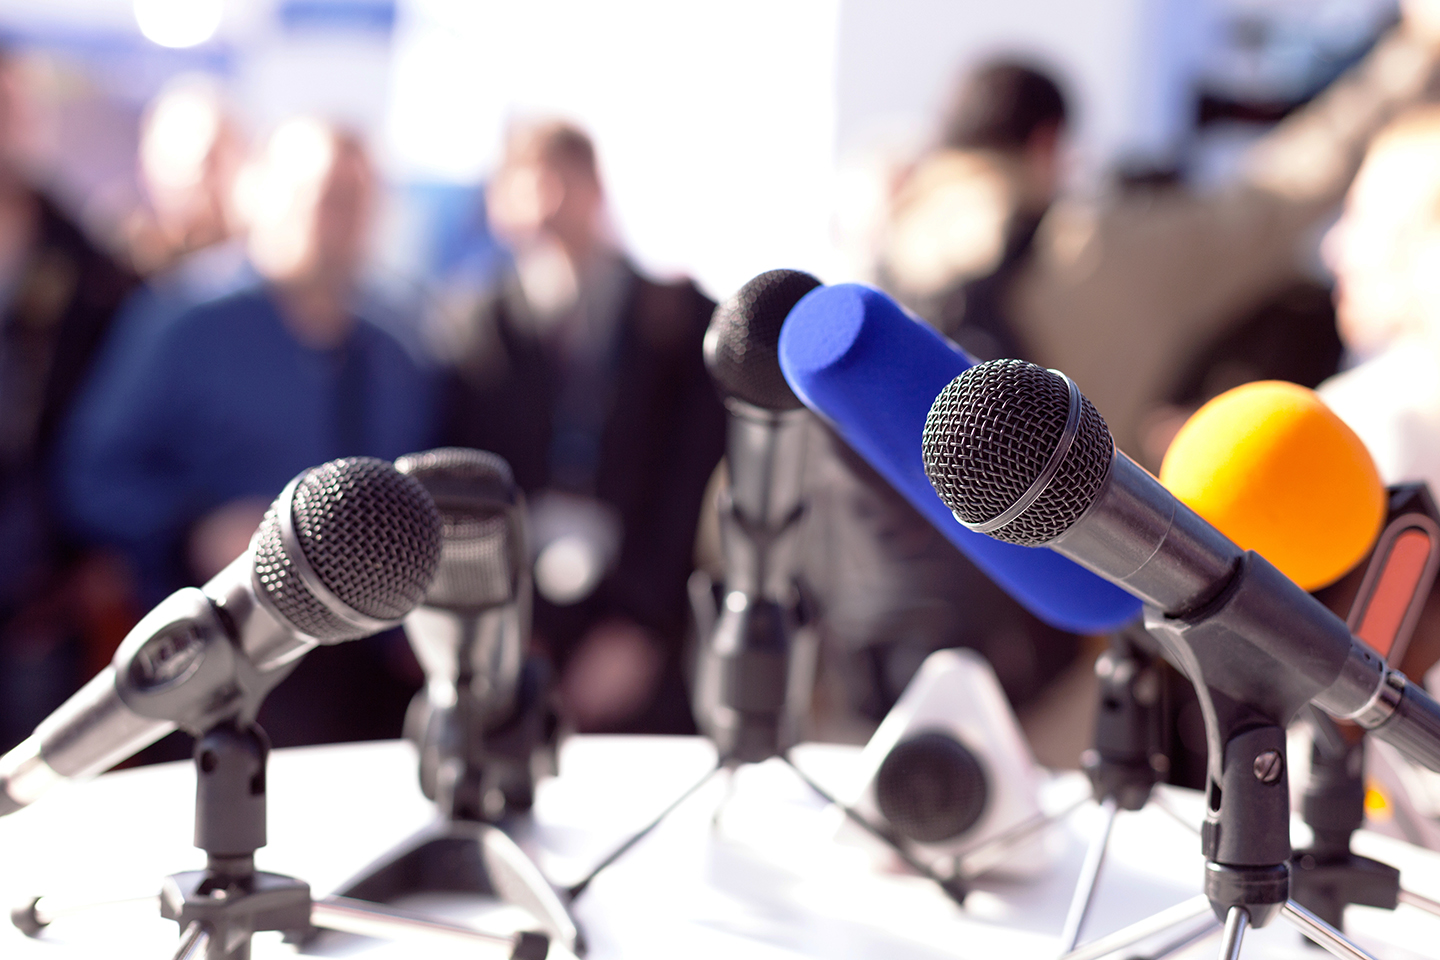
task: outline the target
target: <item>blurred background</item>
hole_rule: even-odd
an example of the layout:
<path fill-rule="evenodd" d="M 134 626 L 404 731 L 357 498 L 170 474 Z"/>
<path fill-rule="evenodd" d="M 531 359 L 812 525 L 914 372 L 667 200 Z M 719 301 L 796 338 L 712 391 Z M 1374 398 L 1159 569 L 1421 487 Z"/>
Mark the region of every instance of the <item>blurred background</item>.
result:
<path fill-rule="evenodd" d="M 1076 188 L 1099 189 L 1117 170 L 1166 170 L 1203 185 L 1224 180 L 1242 144 L 1353 64 L 1398 15 L 1394 0 L 1027 0 L 1002 5 L 968 0 L 792 0 L 680 5 L 651 0 L 517 4 L 484 0 L 3 0 L 0 11 L 3 41 L 23 58 L 37 113 L 35 163 L 48 172 L 55 195 L 99 235 L 120 244 L 127 221 L 145 202 L 135 161 L 140 118 L 148 101 L 177 76 L 214 77 L 254 139 L 296 113 L 345 121 L 369 140 L 386 187 L 385 213 L 376 234 L 376 262 L 407 281 L 484 267 L 493 252 L 473 198 L 499 159 L 507 119 L 532 113 L 561 114 L 588 129 L 596 141 L 616 228 L 640 264 L 654 272 L 691 274 L 711 296 L 723 296 L 763 269 L 785 262 L 835 283 L 860 270 L 853 248 L 871 205 L 862 170 L 925 145 L 951 88 L 965 68 L 997 53 L 1025 55 L 1064 77 L 1074 109 L 1072 178 Z M 185 131 L 177 129 L 172 150 L 183 152 Z"/>
<path fill-rule="evenodd" d="M 0 386 L 0 747 L 16 741 L 107 659 L 138 615 L 181 583 L 201 583 L 242 550 L 265 505 L 294 471 L 343 453 L 392 457 L 439 442 L 491 448 L 513 464 L 539 539 L 579 547 L 550 564 L 537 544 L 537 645 L 554 659 L 562 714 L 582 730 L 693 731 L 684 695 L 685 578 L 715 552 L 693 536 L 723 444 L 724 414 L 700 362 L 699 341 L 714 305 L 756 274 L 783 265 L 831 282 L 875 282 L 978 356 L 1018 356 L 1066 369 L 1095 402 L 1126 449 L 1154 470 L 1180 422 L 1205 399 L 1242 381 L 1276 376 L 1314 386 L 1411 330 L 1405 317 L 1355 321 L 1340 340 L 1320 248 L 1373 133 L 1433 92 L 1440 39 L 1434 3 L 1374 0 L 750 0 L 702 4 L 630 0 L 0 0 L 0 299 L 6 307 Z M 966 644 L 987 654 L 1047 763 L 1071 764 L 1088 735 L 1089 666 L 1103 641 L 1059 635 L 1018 611 L 854 457 L 818 439 L 811 581 L 827 646 L 839 650 L 817 697 L 838 735 L 863 740 L 930 649 Z M 266 706 L 276 743 L 393 736 L 421 674 L 397 635 L 318 651 Z M 1389 483 L 1430 468 L 1381 465 Z M 286 402 L 260 410 L 266 390 Z"/>

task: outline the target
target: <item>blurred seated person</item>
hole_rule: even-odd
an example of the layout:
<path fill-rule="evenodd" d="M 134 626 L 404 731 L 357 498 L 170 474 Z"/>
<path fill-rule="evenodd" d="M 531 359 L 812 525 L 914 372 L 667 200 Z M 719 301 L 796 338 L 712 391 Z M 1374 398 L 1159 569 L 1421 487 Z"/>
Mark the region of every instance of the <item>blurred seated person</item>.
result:
<path fill-rule="evenodd" d="M 135 283 L 132 274 L 109 257 L 46 195 L 31 141 L 33 105 L 26 92 L 24 64 L 0 50 L 0 750 L 19 740 L 86 676 L 86 647 L 105 644 L 123 633 L 128 615 L 123 570 L 103 557 L 84 554 L 60 532 L 43 468 L 54 446 L 57 427 L 64 418 L 121 301 Z"/>
<path fill-rule="evenodd" d="M 269 502 L 300 471 L 339 456 L 368 455 L 390 459 L 431 445 L 432 387 L 425 372 L 394 338 L 355 312 L 351 303 L 366 250 L 373 204 L 374 175 L 365 150 L 354 136 L 310 119 L 286 122 L 270 137 L 261 164 L 247 250 L 260 279 L 251 286 L 192 307 L 148 336 L 126 365 L 110 365 L 90 384 L 69 425 L 58 472 L 66 514 L 77 536 L 126 551 L 138 572 L 147 608 L 181 585 L 202 583 L 244 551 Z M 316 650 L 300 671 L 332 669 L 331 683 L 309 685 L 295 676 L 267 700 L 267 711 L 301 695 L 313 702 L 270 732 L 277 743 L 398 736 L 405 689 L 372 706 L 364 690 L 334 682 L 360 658 L 385 654 L 361 641 Z"/>
<path fill-rule="evenodd" d="M 1440 107 L 1426 107 L 1402 116 L 1376 138 L 1348 195 L 1343 215 L 1326 237 L 1323 253 L 1336 278 L 1335 297 L 1341 336 L 1358 365 L 1321 385 L 1321 396 L 1363 438 L 1387 484 L 1426 480 L 1434 493 L 1440 493 Z"/>
<path fill-rule="evenodd" d="M 453 336 L 452 372 L 444 399 L 445 442 L 494 451 L 507 459 L 529 500 L 535 587 L 535 636 L 560 671 L 561 710 L 583 730 L 693 732 L 681 667 L 681 647 L 688 620 L 687 589 L 703 492 L 724 448 L 724 411 L 704 367 L 701 345 L 714 305 L 689 282 L 660 283 L 641 276 L 605 231 L 604 196 L 591 139 L 573 125 L 552 121 L 517 125 L 509 134 L 501 167 L 490 182 L 486 198 L 492 230 L 513 252 L 514 266 Z"/>
<path fill-rule="evenodd" d="M 1305 278 L 1304 246 L 1341 200 L 1371 135 L 1398 112 L 1435 93 L 1440 47 L 1432 0 L 1408 0 L 1401 23 L 1358 65 L 1250 148 L 1237 182 L 1205 196 L 1176 185 L 1121 189 L 1084 201 L 1059 195 L 1067 123 L 1039 71 L 1022 63 L 1000 62 L 979 70 L 962 86 L 940 146 L 916 165 L 895 195 L 880 274 L 900 297 L 965 344 L 964 326 L 977 324 L 1006 332 L 1012 352 L 1070 375 L 1106 418 L 1119 446 L 1156 469 L 1165 444 L 1143 444 L 1147 418 L 1169 398 L 1193 358 Z M 947 206 L 982 211 L 963 220 L 939 214 Z"/>
<path fill-rule="evenodd" d="M 1041 70 L 1019 61 L 1000 60 L 984 65 L 965 78 L 944 119 L 940 145 L 903 174 L 892 197 L 881 259 L 877 266 L 879 284 L 980 360 L 1027 356 L 1032 352 L 1011 320 L 1007 298 L 1017 272 L 1027 261 L 1039 224 L 1058 194 L 1062 177 L 1062 150 L 1069 123 L 1069 105 L 1058 82 Z"/>

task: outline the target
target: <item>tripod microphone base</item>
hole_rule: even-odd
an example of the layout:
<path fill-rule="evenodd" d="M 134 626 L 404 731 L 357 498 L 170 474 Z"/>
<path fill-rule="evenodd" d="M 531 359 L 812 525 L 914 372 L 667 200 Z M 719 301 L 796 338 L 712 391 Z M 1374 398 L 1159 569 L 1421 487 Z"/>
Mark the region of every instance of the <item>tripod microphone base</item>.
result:
<path fill-rule="evenodd" d="M 533 916 L 545 933 L 574 952 L 583 952 L 583 940 L 572 916 L 535 865 L 503 831 L 489 824 L 461 821 L 441 821 L 420 831 L 399 846 L 391 850 L 336 890 L 336 896 L 379 903 L 388 903 L 404 895 L 422 892 L 458 892 L 493 897 L 521 908 Z"/>
<path fill-rule="evenodd" d="M 1336 859 L 1321 860 L 1310 851 L 1299 850 L 1292 861 L 1292 899 L 1333 927 L 1342 928 L 1344 907 L 1351 904 L 1394 910 L 1399 903 L 1400 875 L 1398 870 L 1384 863 L 1352 854 Z"/>
<path fill-rule="evenodd" d="M 222 883 L 210 870 L 178 873 L 166 878 L 160 894 L 161 915 L 178 923 L 182 931 L 203 930 L 208 935 L 204 953 L 207 960 L 249 960 L 251 934 L 261 931 L 282 930 L 289 936 L 301 936 L 310 929 L 311 896 L 307 883 L 286 876 L 256 871 L 242 883 Z"/>

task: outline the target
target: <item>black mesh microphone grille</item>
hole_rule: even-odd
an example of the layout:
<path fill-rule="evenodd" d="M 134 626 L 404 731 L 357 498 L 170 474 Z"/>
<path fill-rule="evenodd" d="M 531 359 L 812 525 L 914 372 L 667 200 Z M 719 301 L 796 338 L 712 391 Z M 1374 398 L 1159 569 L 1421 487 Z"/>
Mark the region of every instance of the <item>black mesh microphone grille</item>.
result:
<path fill-rule="evenodd" d="M 990 791 L 984 768 L 972 751 L 947 733 L 927 730 L 898 743 L 886 757 L 876 774 L 874 784 L 877 806 L 892 828 L 904 838 L 920 843 L 938 843 L 956 838 L 974 826 L 984 813 Z"/>
<path fill-rule="evenodd" d="M 1014 505 L 1039 477 L 1060 442 L 1069 409 L 1068 386 L 1063 378 L 1032 363 L 1016 360 L 996 360 L 974 366 L 951 382 L 937 397 L 927 417 L 922 443 L 925 471 L 942 501 L 963 521 L 974 524 L 992 520 Z M 1051 481 L 1037 500 L 1014 520 L 989 534 L 996 539 L 1036 547 L 1058 537 L 1086 512 L 1106 475 L 1113 451 L 1113 440 L 1105 423 L 1088 399 L 1082 397 L 1078 434 Z"/>
<path fill-rule="evenodd" d="M 449 609 L 482 609 L 514 600 L 520 573 L 522 549 L 518 491 L 508 463 L 497 454 L 466 448 L 442 448 L 399 458 L 395 469 L 419 480 L 434 499 L 442 520 L 441 559 L 424 602 L 428 606 Z"/>
<path fill-rule="evenodd" d="M 305 473 L 297 486 L 292 501 L 292 522 L 302 553 L 323 585 L 351 610 L 378 620 L 397 621 L 421 601 L 432 579 L 440 554 L 440 519 L 432 500 L 418 481 L 397 472 L 389 462 L 371 458 L 348 458 L 332 461 Z M 303 581 L 282 543 L 276 506 L 271 505 L 252 543 L 255 578 L 282 616 L 306 634 L 326 642 L 354 639 L 370 632 L 346 622 L 326 608 Z"/>
<path fill-rule="evenodd" d="M 784 320 L 798 301 L 821 283 L 815 277 L 800 271 L 781 269 L 760 274 L 748 282 L 716 309 L 704 341 L 705 360 L 712 376 L 725 395 L 776 412 L 797 409 L 803 406 L 783 377 L 778 358 L 778 341 Z"/>

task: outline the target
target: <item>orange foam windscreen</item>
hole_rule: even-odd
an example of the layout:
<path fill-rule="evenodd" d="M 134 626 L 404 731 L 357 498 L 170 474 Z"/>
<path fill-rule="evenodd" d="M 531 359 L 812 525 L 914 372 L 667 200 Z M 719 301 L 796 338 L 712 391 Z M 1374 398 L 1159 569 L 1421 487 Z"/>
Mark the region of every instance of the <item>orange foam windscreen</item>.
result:
<path fill-rule="evenodd" d="M 1160 480 L 1171 492 L 1244 549 L 1254 549 L 1303 588 L 1312 591 L 1335 582 L 1369 554 L 1386 515 L 1385 489 L 1370 455 L 1360 438 L 1309 389 L 1283 381 L 1261 381 L 1234 388 L 1201 407 L 1178 433 L 1162 464 Z"/>

